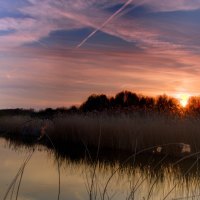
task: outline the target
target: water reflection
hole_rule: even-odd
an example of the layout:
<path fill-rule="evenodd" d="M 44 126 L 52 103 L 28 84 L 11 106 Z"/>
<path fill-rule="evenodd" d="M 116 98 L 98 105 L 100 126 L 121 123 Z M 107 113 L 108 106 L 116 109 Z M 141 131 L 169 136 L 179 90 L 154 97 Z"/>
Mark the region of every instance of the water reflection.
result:
<path fill-rule="evenodd" d="M 87 150 L 82 154 L 71 151 L 66 154 L 58 154 L 59 158 L 61 174 L 61 194 L 60 199 L 68 199 L 72 200 L 87 199 L 104 199 L 115 199 L 119 200 L 126 199 L 144 200 L 149 199 L 157 200 L 164 199 L 199 199 L 200 189 L 200 174 L 198 158 L 185 160 L 178 165 L 173 165 L 177 160 L 164 155 L 157 156 L 145 154 L 131 159 L 125 165 L 121 165 L 128 155 L 123 154 L 114 158 L 111 152 L 105 155 L 99 154 L 97 162 L 96 162 L 95 152 L 91 153 L 89 157 Z M 2 139 L 0 141 L 0 157 L 1 161 L 0 170 L 0 198 L 3 199 L 6 191 L 24 160 L 34 147 L 34 153 L 24 172 L 18 198 L 20 200 L 27 200 L 37 199 L 46 200 L 57 199 L 58 185 L 57 160 L 53 150 L 40 145 L 24 145 L 23 143 L 10 141 Z M 11 199 L 9 195 L 8 199 Z M 108 181 L 111 176 L 112 178 Z"/>

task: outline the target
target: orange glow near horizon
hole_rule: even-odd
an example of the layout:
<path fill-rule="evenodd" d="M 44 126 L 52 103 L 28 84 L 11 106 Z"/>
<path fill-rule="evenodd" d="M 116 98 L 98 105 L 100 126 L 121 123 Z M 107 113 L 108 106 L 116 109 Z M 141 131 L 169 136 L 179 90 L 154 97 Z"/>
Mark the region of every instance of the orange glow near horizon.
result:
<path fill-rule="evenodd" d="M 191 95 L 187 93 L 179 93 L 181 94 L 177 94 L 177 99 L 179 100 L 180 104 L 182 107 L 186 107 L 188 103 L 188 101 Z"/>

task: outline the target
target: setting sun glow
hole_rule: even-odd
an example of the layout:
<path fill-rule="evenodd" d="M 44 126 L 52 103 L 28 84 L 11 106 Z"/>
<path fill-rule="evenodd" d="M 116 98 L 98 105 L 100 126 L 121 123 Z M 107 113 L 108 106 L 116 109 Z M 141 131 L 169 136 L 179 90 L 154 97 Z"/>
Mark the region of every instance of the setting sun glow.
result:
<path fill-rule="evenodd" d="M 190 96 L 191 95 L 184 93 L 176 95 L 178 96 L 178 100 L 180 101 L 181 106 L 186 107 L 188 103 L 188 101 L 190 97 Z"/>

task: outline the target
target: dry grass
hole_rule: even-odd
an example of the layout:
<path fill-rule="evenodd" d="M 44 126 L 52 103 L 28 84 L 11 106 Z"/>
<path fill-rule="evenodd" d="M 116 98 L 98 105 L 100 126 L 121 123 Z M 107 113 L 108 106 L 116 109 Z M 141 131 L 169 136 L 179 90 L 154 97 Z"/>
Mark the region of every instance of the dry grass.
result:
<path fill-rule="evenodd" d="M 100 149 L 125 150 L 134 152 L 136 143 L 137 143 L 137 151 L 147 147 L 169 143 L 183 143 L 191 145 L 194 151 L 200 150 L 200 126 L 199 119 L 191 118 L 170 117 L 170 116 L 156 114 L 149 116 L 141 116 L 140 114 L 128 115 L 115 115 L 115 116 L 104 114 L 95 115 L 95 114 L 86 115 L 76 114 L 71 114 L 73 115 L 58 116 L 51 120 L 32 119 L 28 117 L 17 116 L 0 118 L 0 130 L 6 130 L 11 134 L 23 135 L 24 127 L 29 126 L 29 130 L 36 129 L 41 131 L 45 128 L 45 132 L 52 140 L 56 146 L 64 146 L 70 143 L 76 145 L 83 144 L 89 147 L 97 148 L 98 145 L 99 135 L 101 133 Z M 30 135 L 35 133 L 34 131 L 30 131 Z"/>

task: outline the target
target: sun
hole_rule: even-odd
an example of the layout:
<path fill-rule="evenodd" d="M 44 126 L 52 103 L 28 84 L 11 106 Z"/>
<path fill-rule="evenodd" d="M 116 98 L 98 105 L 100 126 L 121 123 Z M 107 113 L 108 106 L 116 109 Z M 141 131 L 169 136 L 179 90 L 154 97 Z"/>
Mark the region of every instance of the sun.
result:
<path fill-rule="evenodd" d="M 182 107 L 186 107 L 188 103 L 188 101 L 191 95 L 190 95 L 186 93 L 179 93 L 181 94 L 177 94 L 177 98 L 179 101 Z"/>

